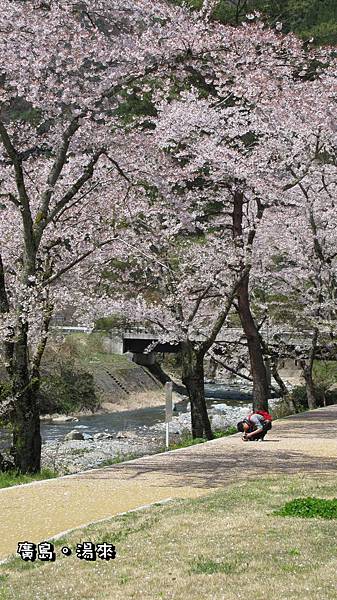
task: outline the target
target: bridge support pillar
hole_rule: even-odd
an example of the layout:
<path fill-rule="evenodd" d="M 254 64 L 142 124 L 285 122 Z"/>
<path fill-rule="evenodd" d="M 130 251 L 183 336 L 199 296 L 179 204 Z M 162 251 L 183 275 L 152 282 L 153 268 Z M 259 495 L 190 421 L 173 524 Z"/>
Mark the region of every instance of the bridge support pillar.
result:
<path fill-rule="evenodd" d="M 139 365 L 144 366 L 150 366 L 155 364 L 156 360 L 156 353 L 154 352 L 150 352 L 146 354 L 140 353 L 133 353 L 133 362 L 134 362 Z"/>
<path fill-rule="evenodd" d="M 118 333 L 118 332 L 111 331 L 108 336 L 104 337 L 102 347 L 103 345 L 103 350 L 106 352 L 118 354 L 123 354 L 124 350 L 123 336 L 119 334 Z"/>

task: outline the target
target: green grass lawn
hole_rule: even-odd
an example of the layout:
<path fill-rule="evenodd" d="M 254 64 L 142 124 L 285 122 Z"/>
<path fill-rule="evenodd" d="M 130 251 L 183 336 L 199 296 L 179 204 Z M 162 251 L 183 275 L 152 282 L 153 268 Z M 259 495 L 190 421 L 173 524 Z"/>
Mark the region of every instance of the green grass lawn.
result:
<path fill-rule="evenodd" d="M 103 523 L 78 530 L 56 542 L 56 561 L 52 563 L 24 563 L 19 557 L 0 567 L 0 600 L 7 600 L 97 600 L 160 599 L 191 600 L 234 600 L 250 598 L 257 600 L 337 600 L 337 554 L 336 521 L 317 518 L 284 517 L 274 514 L 288 502 L 297 498 L 313 497 L 331 499 L 337 497 L 337 475 L 324 476 L 268 477 L 237 484 L 195 500 L 182 500 L 119 516 Z M 76 558 L 76 544 L 91 540 L 95 544 L 106 541 L 116 545 L 117 559 L 110 561 L 87 562 Z M 61 548 L 66 544 L 74 551 L 70 557 L 61 556 Z"/>

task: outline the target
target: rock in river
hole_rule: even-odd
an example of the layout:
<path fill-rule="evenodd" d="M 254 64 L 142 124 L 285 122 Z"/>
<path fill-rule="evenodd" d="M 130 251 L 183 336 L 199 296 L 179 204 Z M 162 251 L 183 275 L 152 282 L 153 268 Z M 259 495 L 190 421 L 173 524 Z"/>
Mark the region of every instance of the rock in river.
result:
<path fill-rule="evenodd" d="M 65 435 L 64 439 L 65 441 L 74 440 L 83 440 L 85 439 L 83 433 L 79 431 L 75 430 L 73 430 L 71 431 Z"/>
<path fill-rule="evenodd" d="M 106 432 L 99 432 L 101 433 L 97 433 L 93 435 L 94 440 L 104 440 L 113 439 L 113 435 Z"/>

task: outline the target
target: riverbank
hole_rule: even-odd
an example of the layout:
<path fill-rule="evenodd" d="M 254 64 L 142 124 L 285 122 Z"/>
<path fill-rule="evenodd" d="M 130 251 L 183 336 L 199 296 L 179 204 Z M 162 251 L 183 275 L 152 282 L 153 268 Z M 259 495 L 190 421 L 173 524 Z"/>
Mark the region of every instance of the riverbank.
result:
<path fill-rule="evenodd" d="M 40 416 L 40 420 L 43 422 L 52 422 L 59 423 L 78 419 L 82 417 L 109 414 L 126 411 L 135 410 L 139 410 L 145 408 L 153 408 L 165 405 L 165 395 L 164 390 L 159 389 L 155 391 L 148 391 L 131 394 L 126 398 L 117 398 L 113 401 L 102 401 L 99 407 L 93 411 L 87 410 L 75 411 L 68 414 L 61 414 L 57 413 L 51 414 L 45 414 Z M 181 401 L 181 397 L 177 397 L 176 402 Z"/>
<path fill-rule="evenodd" d="M 164 407 L 162 405 L 161 420 L 152 425 L 143 425 L 133 429 L 124 429 L 120 431 L 102 430 L 93 433 L 94 427 L 90 428 L 86 425 L 80 425 L 81 421 L 70 424 L 68 433 L 60 439 L 44 443 L 42 447 L 42 467 L 63 474 L 73 473 L 120 462 L 128 459 L 163 452 L 165 445 L 166 427 L 164 421 Z M 246 415 L 249 409 L 248 403 L 235 406 L 228 403 L 220 403 L 215 401 L 209 408 L 209 413 L 212 429 L 216 431 L 225 431 Z M 169 426 L 170 443 L 175 445 L 191 434 L 191 415 L 189 410 L 174 416 Z M 119 417 L 125 413 L 119 413 Z"/>

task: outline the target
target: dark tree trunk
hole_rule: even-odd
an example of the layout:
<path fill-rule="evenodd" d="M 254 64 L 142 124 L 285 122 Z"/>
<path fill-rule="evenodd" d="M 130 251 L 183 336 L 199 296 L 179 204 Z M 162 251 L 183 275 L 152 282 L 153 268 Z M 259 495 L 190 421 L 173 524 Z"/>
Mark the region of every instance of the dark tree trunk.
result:
<path fill-rule="evenodd" d="M 313 409 L 317 408 L 317 404 L 315 387 L 313 382 L 312 373 L 309 366 L 307 365 L 306 365 L 302 367 L 303 371 L 303 375 L 305 380 L 305 384 L 308 404 L 309 409 Z"/>
<path fill-rule="evenodd" d="M 283 399 L 287 402 L 289 410 L 293 414 L 298 412 L 296 405 L 288 389 L 283 380 L 279 374 L 277 366 L 277 359 L 272 357 L 271 364 L 271 372 L 274 379 L 279 387 Z"/>
<path fill-rule="evenodd" d="M 251 375 L 253 382 L 253 410 L 268 410 L 269 385 L 259 333 L 250 309 L 249 288 L 249 275 L 247 274 L 240 285 L 238 293 L 238 308 L 241 324 L 247 340 L 248 349 L 250 361 Z"/>
<path fill-rule="evenodd" d="M 39 387 L 39 373 L 35 372 L 33 376 L 30 375 L 28 364 L 28 351 L 26 326 L 22 326 L 19 336 L 14 345 L 12 383 L 12 392 L 14 399 L 14 408 L 11 419 L 13 431 L 13 447 L 12 451 L 16 468 L 23 473 L 32 472 L 38 472 L 40 468 L 41 444 L 39 412 L 38 398 L 37 395 Z"/>
<path fill-rule="evenodd" d="M 262 347 L 258 330 L 253 318 L 250 308 L 249 285 L 249 271 L 247 271 L 241 281 L 237 291 L 238 305 L 238 311 L 243 330 L 246 336 L 250 360 L 251 374 L 253 381 L 253 409 L 268 410 L 268 403 L 269 389 L 267 372 L 265 367 Z M 244 197 L 242 192 L 236 192 L 234 196 L 233 223 L 233 235 L 236 240 L 239 247 L 243 245 L 243 213 Z M 255 229 L 251 229 L 248 235 L 248 246 L 252 246 L 255 235 Z M 261 203 L 258 203 L 258 212 L 257 217 L 261 219 L 263 214 L 264 209 Z"/>
<path fill-rule="evenodd" d="M 213 436 L 207 412 L 204 391 L 204 365 L 203 367 L 204 354 L 196 351 L 191 341 L 182 342 L 182 380 L 187 389 L 191 405 L 191 414 L 192 438 L 199 438 L 203 437 L 209 440 L 213 439 Z"/>
<path fill-rule="evenodd" d="M 238 307 L 240 319 L 247 341 L 250 360 L 251 372 L 253 383 L 253 410 L 268 410 L 268 403 L 269 389 L 267 373 L 265 367 L 263 354 L 261 346 L 259 333 L 250 310 L 250 306 L 248 286 L 250 277 L 246 275 L 239 287 L 238 298 Z"/>
<path fill-rule="evenodd" d="M 289 391 L 286 385 L 280 375 L 278 371 L 277 364 L 277 358 L 272 358 L 270 362 L 271 369 L 271 373 L 279 388 L 281 393 L 282 397 L 284 397 L 288 395 Z"/>

